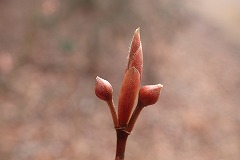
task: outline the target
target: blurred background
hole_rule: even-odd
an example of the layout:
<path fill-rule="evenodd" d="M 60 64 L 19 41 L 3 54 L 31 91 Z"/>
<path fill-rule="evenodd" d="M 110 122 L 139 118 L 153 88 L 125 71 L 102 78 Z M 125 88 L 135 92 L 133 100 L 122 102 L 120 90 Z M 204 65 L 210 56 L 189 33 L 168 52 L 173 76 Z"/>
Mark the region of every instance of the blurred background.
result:
<path fill-rule="evenodd" d="M 240 154 L 240 58 L 240 0 L 194 0 L 137 0 L 128 1 L 124 0 L 106 1 L 94 0 L 0 0 L 0 160 L 113 160 L 115 155 L 116 136 L 109 110 L 105 103 L 96 98 L 94 91 L 95 79 L 97 75 L 109 81 L 113 85 L 115 104 L 117 104 L 117 98 L 127 60 L 129 45 L 136 27 L 141 27 L 141 34 L 144 56 L 144 69 L 142 85 L 160 83 L 164 85 L 160 101 L 154 105 L 145 109 L 140 116 L 132 133 L 128 140 L 126 151 L 126 160 L 187 160 L 240 160 Z"/>

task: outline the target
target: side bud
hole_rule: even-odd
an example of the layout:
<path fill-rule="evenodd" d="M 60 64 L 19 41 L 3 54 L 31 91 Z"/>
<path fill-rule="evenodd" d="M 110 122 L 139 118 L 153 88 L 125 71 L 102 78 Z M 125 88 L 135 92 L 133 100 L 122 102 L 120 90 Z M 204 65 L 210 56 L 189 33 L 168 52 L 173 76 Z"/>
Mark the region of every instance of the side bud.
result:
<path fill-rule="evenodd" d="M 163 86 L 164 85 L 158 84 L 156 85 L 148 85 L 141 87 L 140 92 L 139 90 L 138 105 L 139 105 L 143 107 L 147 107 L 146 106 L 155 104 L 158 100 L 160 95 L 161 90 Z"/>
<path fill-rule="evenodd" d="M 96 96 L 100 99 L 104 101 L 108 101 L 112 100 L 113 92 L 112 86 L 111 85 L 108 81 L 101 78 L 97 76 L 96 78 L 95 91 Z"/>

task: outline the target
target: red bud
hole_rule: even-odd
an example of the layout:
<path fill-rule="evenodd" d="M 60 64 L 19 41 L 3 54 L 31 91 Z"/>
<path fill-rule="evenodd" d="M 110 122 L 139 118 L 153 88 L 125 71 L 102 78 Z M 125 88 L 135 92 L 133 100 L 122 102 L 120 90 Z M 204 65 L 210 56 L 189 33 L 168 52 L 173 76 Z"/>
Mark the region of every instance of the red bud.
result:
<path fill-rule="evenodd" d="M 140 82 L 140 75 L 138 71 L 135 67 L 130 67 L 132 68 L 128 69 L 124 76 L 123 82 L 122 83 L 122 87 L 120 93 L 118 105 L 118 111 L 119 123 L 121 127 L 122 127 L 126 126 L 128 122 L 131 115 L 134 104 L 137 94 L 139 90 Z"/>
<path fill-rule="evenodd" d="M 135 32 L 131 43 L 129 57 L 128 65 L 127 69 L 132 68 L 130 67 L 135 67 L 138 71 L 140 74 L 140 79 L 141 81 L 143 66 L 143 58 L 142 47 L 140 37 L 140 28 L 137 28 Z"/>
<path fill-rule="evenodd" d="M 150 105 L 151 105 L 155 104 L 158 100 L 160 95 L 160 92 L 163 86 L 164 85 L 158 84 L 156 85 L 148 85 L 141 87 L 140 92 L 139 90 L 138 104 L 143 107 Z"/>
<path fill-rule="evenodd" d="M 112 98 L 113 90 L 111 85 L 108 81 L 101 78 L 97 76 L 96 78 L 95 91 L 96 96 L 100 99 L 106 101 L 112 100 Z"/>

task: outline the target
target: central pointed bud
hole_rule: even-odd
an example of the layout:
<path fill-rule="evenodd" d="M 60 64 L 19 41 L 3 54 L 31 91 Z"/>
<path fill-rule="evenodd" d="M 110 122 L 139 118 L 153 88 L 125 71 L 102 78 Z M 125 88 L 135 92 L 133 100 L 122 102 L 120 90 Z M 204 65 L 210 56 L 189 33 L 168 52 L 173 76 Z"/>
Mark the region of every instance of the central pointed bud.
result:
<path fill-rule="evenodd" d="M 129 57 L 128 65 L 124 76 L 120 93 L 118 105 L 118 111 L 119 123 L 120 127 L 124 127 L 127 125 L 133 110 L 134 104 L 135 101 L 139 90 L 142 73 L 143 61 L 142 48 L 140 38 L 140 32 L 139 27 L 135 32 L 131 43 Z"/>
<path fill-rule="evenodd" d="M 135 32 L 131 43 L 129 55 L 129 59 L 127 69 L 128 69 L 134 66 L 139 72 L 140 74 L 140 80 L 142 76 L 143 64 L 143 58 L 142 47 L 140 37 L 140 28 L 137 28 Z"/>

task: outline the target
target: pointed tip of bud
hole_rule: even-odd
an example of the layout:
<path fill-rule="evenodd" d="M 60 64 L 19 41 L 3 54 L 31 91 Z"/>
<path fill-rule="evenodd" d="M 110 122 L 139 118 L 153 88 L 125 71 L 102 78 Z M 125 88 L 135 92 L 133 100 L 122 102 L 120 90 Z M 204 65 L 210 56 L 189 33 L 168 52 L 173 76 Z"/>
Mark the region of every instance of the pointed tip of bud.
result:
<path fill-rule="evenodd" d="M 134 34 L 132 40 L 130 48 L 130 55 L 132 53 L 133 54 L 138 50 L 141 45 L 140 34 L 140 27 L 136 29 Z"/>
<path fill-rule="evenodd" d="M 135 34 L 133 35 L 138 35 L 140 38 L 140 27 L 139 27 L 135 30 Z"/>
<path fill-rule="evenodd" d="M 136 29 L 130 46 L 129 58 L 127 70 L 132 67 L 135 67 L 138 71 L 140 74 L 140 80 L 142 76 L 143 61 L 143 57 L 141 41 L 140 36 L 140 27 Z"/>
<path fill-rule="evenodd" d="M 141 106 L 146 107 L 146 106 L 155 104 L 158 100 L 160 95 L 161 90 L 163 87 L 163 85 L 159 84 L 155 85 L 148 85 L 141 87 L 140 92 L 139 90 L 139 95 L 138 102 Z"/>
<path fill-rule="evenodd" d="M 105 101 L 108 101 L 112 99 L 113 90 L 111 85 L 108 81 L 101 78 L 97 76 L 96 78 L 95 89 L 95 93 L 98 98 Z"/>

